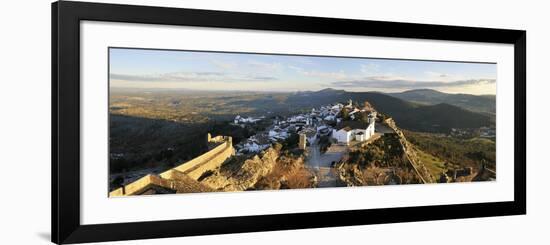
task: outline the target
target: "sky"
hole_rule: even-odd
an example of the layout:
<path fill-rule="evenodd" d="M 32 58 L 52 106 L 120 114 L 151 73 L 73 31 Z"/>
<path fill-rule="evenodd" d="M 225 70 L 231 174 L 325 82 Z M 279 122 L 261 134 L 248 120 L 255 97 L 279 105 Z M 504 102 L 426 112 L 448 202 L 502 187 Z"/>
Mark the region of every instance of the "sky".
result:
<path fill-rule="evenodd" d="M 452 62 L 340 57 L 255 54 L 245 53 L 200 52 L 190 51 L 156 50 L 111 48 L 109 52 L 110 84 L 111 88 L 170 88 L 200 90 L 233 91 L 274 91 L 278 92 L 299 91 L 314 91 L 327 88 L 342 89 L 349 91 L 365 91 L 398 92 L 415 89 L 434 89 L 446 93 L 496 94 L 497 64 L 481 63 Z"/>

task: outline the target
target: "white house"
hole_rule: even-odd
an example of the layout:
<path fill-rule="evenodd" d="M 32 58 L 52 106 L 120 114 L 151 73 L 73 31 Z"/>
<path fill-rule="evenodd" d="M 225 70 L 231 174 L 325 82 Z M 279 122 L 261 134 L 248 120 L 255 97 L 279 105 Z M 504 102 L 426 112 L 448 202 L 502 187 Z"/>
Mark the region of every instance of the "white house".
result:
<path fill-rule="evenodd" d="M 363 140 L 366 140 L 373 136 L 375 132 L 375 128 L 374 121 L 373 122 L 369 124 L 367 128 L 366 128 L 364 132 L 365 136 L 365 139 Z"/>
<path fill-rule="evenodd" d="M 308 143 L 312 143 L 316 140 L 317 136 L 317 131 L 313 128 L 309 128 L 308 129 L 301 131 L 306 135 Z"/>
<path fill-rule="evenodd" d="M 366 139 L 365 136 L 364 132 L 357 132 L 355 135 L 355 140 L 361 142 L 365 140 Z"/>
<path fill-rule="evenodd" d="M 325 119 L 323 120 L 328 121 L 333 121 L 337 118 L 333 115 L 329 115 L 323 118 Z"/>
<path fill-rule="evenodd" d="M 339 124 L 333 131 L 332 137 L 341 143 L 349 144 L 350 141 L 355 140 L 360 142 L 365 141 L 369 139 L 374 135 L 375 131 L 375 115 L 371 114 L 367 123 L 359 121 L 344 121 Z"/>
<path fill-rule="evenodd" d="M 336 142 L 348 144 L 351 140 L 352 136 L 352 129 L 349 127 L 345 127 L 338 130 L 337 129 L 333 129 L 333 132 L 332 137 L 338 141 Z"/>
<path fill-rule="evenodd" d="M 368 116 L 368 122 L 369 124 L 366 130 L 367 139 L 373 136 L 375 132 L 375 120 L 377 115 L 376 111 L 372 111 Z"/>

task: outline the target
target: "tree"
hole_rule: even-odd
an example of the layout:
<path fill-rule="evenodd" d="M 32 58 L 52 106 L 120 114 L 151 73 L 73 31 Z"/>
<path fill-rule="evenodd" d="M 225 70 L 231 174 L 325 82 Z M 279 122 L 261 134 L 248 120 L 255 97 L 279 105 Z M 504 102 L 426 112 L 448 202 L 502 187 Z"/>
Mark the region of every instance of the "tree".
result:
<path fill-rule="evenodd" d="M 111 183 L 111 187 L 114 189 L 118 188 L 123 186 L 124 178 L 120 176 L 117 176 Z"/>
<path fill-rule="evenodd" d="M 349 120 L 350 115 L 349 114 L 349 110 L 347 108 L 343 108 L 341 112 L 341 116 L 343 119 L 344 120 Z"/>

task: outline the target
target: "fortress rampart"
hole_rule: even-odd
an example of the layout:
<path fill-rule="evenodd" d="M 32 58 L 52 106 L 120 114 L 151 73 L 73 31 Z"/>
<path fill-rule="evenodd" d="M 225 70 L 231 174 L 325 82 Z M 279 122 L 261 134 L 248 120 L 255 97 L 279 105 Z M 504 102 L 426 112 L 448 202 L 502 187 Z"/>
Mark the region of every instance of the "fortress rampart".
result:
<path fill-rule="evenodd" d="M 212 149 L 205 153 L 174 168 L 173 169 L 184 173 L 188 175 L 192 178 L 196 180 L 203 174 L 208 171 L 216 168 L 222 165 L 230 156 L 234 155 L 235 151 L 232 145 L 232 138 L 228 136 L 219 136 L 212 138 L 208 136 L 208 143 L 214 146 Z"/>
<path fill-rule="evenodd" d="M 418 163 L 418 158 L 415 151 L 411 149 L 412 145 L 408 142 L 403 133 L 396 125 L 395 121 L 391 118 L 389 118 L 384 121 L 399 137 L 399 141 L 405 154 L 406 158 L 411 164 L 423 183 L 435 183 L 435 179 L 431 175 L 424 165 Z"/>
<path fill-rule="evenodd" d="M 178 184 L 178 180 L 185 180 L 187 185 L 192 184 L 196 185 L 200 188 L 200 183 L 196 181 L 205 173 L 219 167 L 229 158 L 235 154 L 235 150 L 232 144 L 232 137 L 228 136 L 220 136 L 212 137 L 209 133 L 207 138 L 210 150 L 199 156 L 193 159 L 183 163 L 158 175 L 149 174 L 135 181 L 113 191 L 109 193 L 109 196 L 118 196 L 137 195 L 144 192 L 144 190 L 149 188 L 152 186 L 158 186 L 169 189 L 175 189 L 177 190 L 185 187 Z"/>

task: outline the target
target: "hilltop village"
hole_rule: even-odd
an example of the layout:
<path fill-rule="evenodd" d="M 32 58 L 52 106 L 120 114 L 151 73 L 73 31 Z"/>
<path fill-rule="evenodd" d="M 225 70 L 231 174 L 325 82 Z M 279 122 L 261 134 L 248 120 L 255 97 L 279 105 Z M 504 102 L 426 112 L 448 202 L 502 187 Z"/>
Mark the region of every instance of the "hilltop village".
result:
<path fill-rule="evenodd" d="M 481 164 L 462 165 L 446 161 L 421 149 L 416 145 L 410 142 L 405 134 L 392 119 L 379 112 L 367 101 L 359 102 L 350 100 L 345 103 L 329 104 L 287 116 L 246 116 L 238 115 L 229 123 L 234 127 L 246 129 L 254 127 L 256 133 L 238 142 L 234 142 L 231 136 L 223 135 L 213 136 L 209 133 L 207 139 L 208 150 L 202 154 L 167 170 L 158 169 L 145 175 L 141 173 L 130 179 L 125 180 L 121 186 L 111 191 L 109 196 L 120 196 L 149 194 L 278 189 L 312 188 L 325 187 L 456 182 L 464 182 L 495 179 L 495 171 L 486 167 L 483 156 L 479 156 Z M 415 142 L 421 143 L 421 135 L 409 134 Z"/>
<path fill-rule="evenodd" d="M 249 153 L 257 153 L 268 148 L 274 143 L 287 139 L 293 134 L 298 134 L 300 138 L 300 148 L 305 149 L 307 144 L 312 144 L 322 137 L 331 137 L 335 143 L 348 144 L 352 141 L 362 142 L 367 140 L 374 136 L 377 113 L 369 104 L 367 107 L 359 108 L 350 99 L 347 104 L 338 103 L 331 105 L 322 106 L 319 108 L 312 108 L 310 112 L 297 114 L 286 118 L 278 117 L 272 120 L 272 124 L 267 129 L 252 136 L 245 141 L 235 145 L 238 154 Z M 257 117 L 242 117 L 238 114 L 234 120 L 234 125 L 245 127 L 263 120 L 267 120 L 265 116 Z"/>

